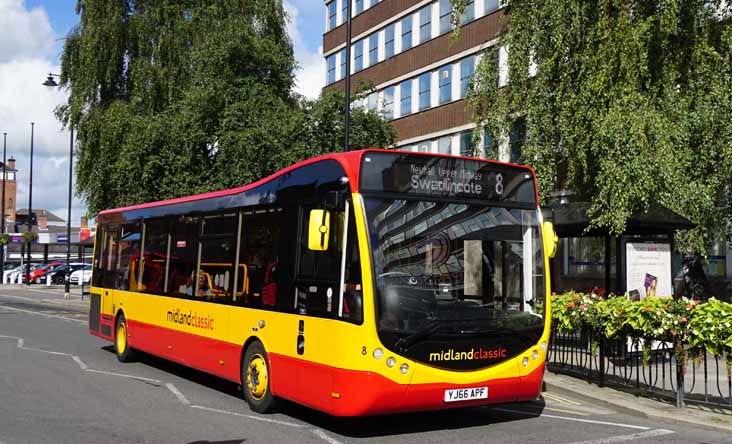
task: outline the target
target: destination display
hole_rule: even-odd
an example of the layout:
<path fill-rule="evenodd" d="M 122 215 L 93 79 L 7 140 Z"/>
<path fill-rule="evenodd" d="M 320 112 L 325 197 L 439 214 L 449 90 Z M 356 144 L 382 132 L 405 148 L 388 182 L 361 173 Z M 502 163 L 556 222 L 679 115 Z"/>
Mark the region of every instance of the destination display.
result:
<path fill-rule="evenodd" d="M 398 152 L 393 153 L 376 152 L 365 154 L 362 163 L 360 186 L 361 192 L 379 192 L 441 197 L 455 197 L 505 202 L 519 202 L 535 204 L 536 199 L 532 174 L 527 169 L 469 159 Z"/>

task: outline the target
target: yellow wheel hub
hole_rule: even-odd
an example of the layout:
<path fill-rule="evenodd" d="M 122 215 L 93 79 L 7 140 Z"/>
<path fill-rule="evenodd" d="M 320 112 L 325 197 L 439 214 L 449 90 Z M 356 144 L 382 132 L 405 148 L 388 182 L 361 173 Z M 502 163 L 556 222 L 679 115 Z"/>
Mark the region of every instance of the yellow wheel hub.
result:
<path fill-rule="evenodd" d="M 247 368 L 246 379 L 247 388 L 252 397 L 260 401 L 266 394 L 268 382 L 268 374 L 265 359 L 260 355 L 258 354 L 253 356 L 250 360 Z"/>
<path fill-rule="evenodd" d="M 116 340 L 117 350 L 120 355 L 125 352 L 127 345 L 126 329 L 124 324 L 121 323 L 118 327 L 117 331 Z"/>

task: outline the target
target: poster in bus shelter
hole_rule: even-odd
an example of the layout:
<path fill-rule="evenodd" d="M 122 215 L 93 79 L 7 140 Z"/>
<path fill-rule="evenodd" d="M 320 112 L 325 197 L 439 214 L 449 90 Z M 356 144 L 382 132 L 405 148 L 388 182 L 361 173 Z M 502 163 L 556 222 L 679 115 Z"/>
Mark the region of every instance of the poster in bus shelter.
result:
<path fill-rule="evenodd" d="M 647 297 L 670 297 L 672 293 L 671 260 L 671 247 L 669 243 L 629 242 L 626 245 L 626 289 L 631 300 L 641 300 Z"/>
<path fill-rule="evenodd" d="M 628 242 L 626 246 L 626 287 L 629 300 L 641 300 L 647 297 L 672 297 L 671 248 L 670 243 Z M 643 338 L 636 341 L 628 337 L 627 348 L 629 352 L 642 352 Z M 671 347 L 670 343 L 658 341 L 652 341 L 651 346 L 652 350 L 665 349 Z"/>

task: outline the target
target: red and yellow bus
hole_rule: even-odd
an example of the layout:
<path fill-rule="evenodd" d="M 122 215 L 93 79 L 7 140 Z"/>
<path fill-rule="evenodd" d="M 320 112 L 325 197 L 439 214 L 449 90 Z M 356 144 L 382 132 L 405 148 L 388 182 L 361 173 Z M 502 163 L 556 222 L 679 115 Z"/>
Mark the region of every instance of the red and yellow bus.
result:
<path fill-rule="evenodd" d="M 90 333 L 114 342 L 118 360 L 129 361 L 137 349 L 242 384 L 247 402 L 256 412 L 271 412 L 282 398 L 334 415 L 347 416 L 448 408 L 535 399 L 540 392 L 550 327 L 548 255 L 557 245 L 551 224 L 542 222 L 534 173 L 526 167 L 470 158 L 384 150 L 366 150 L 320 156 L 297 164 L 253 184 L 234 189 L 104 211 L 98 215 L 89 324 Z"/>

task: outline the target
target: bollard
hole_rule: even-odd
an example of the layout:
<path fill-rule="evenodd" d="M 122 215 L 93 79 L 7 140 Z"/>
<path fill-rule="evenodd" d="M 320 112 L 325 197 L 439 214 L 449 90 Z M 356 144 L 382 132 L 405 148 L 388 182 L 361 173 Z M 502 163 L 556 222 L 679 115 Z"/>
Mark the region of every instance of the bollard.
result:
<path fill-rule="evenodd" d="M 48 274 L 46 278 L 46 286 L 50 286 L 49 287 L 52 285 L 52 281 L 51 274 Z"/>

